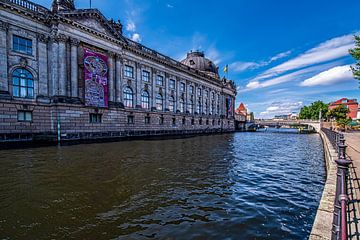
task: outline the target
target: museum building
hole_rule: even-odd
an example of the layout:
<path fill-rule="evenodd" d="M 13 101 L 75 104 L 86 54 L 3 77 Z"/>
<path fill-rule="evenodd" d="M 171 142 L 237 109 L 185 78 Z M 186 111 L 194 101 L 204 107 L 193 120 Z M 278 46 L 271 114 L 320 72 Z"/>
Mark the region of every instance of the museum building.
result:
<path fill-rule="evenodd" d="M 0 0 L 0 141 L 35 140 L 67 140 L 109 138 L 118 138 L 126 136 L 168 135 L 179 134 L 195 134 L 234 131 L 234 106 L 236 91 L 234 81 L 219 77 L 218 68 L 213 62 L 206 58 L 203 52 L 196 51 L 188 53 L 185 59 L 179 62 L 129 39 L 123 35 L 121 21 L 108 20 L 98 9 L 76 9 L 73 0 L 53 0 L 51 10 L 26 0 Z"/>

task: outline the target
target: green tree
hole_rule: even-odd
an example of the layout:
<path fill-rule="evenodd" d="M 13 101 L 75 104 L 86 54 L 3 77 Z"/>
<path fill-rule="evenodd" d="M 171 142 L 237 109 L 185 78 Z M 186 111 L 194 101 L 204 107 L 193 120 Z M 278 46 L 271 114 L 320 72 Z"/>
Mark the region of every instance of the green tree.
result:
<path fill-rule="evenodd" d="M 355 38 L 355 48 L 349 50 L 349 52 L 353 58 L 357 61 L 355 65 L 356 66 L 351 66 L 351 67 L 354 77 L 360 81 L 360 36 L 354 36 Z"/>
<path fill-rule="evenodd" d="M 347 125 L 349 125 L 352 120 L 352 119 L 348 117 L 349 110 L 346 106 L 342 105 L 340 105 L 335 108 L 330 110 L 329 110 L 327 115 L 332 118 L 335 118 L 337 125 L 338 125 L 343 129 L 345 129 Z"/>
<path fill-rule="evenodd" d="M 309 119 L 318 120 L 320 111 L 321 111 L 321 116 L 325 117 L 328 110 L 328 104 L 326 104 L 321 101 L 315 101 L 317 102 L 313 102 L 310 106 L 305 106 L 300 110 L 299 117 L 301 119 Z"/>

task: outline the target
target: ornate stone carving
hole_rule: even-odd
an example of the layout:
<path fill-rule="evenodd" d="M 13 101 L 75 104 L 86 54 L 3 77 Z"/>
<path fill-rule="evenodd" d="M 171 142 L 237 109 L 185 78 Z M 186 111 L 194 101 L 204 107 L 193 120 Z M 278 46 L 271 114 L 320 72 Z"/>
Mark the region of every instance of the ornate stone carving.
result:
<path fill-rule="evenodd" d="M 70 44 L 73 46 L 79 46 L 80 44 L 80 40 L 75 38 L 70 38 Z"/>
<path fill-rule="evenodd" d="M 48 36 L 44 34 L 37 34 L 37 38 L 39 42 L 48 43 L 49 39 L 49 36 Z"/>
<path fill-rule="evenodd" d="M 118 60 L 121 64 L 122 63 L 124 62 L 124 60 L 120 54 L 116 53 L 115 55 L 117 62 Z"/>
<path fill-rule="evenodd" d="M 111 51 L 107 51 L 108 56 L 113 59 L 117 56 L 116 55 L 115 53 Z"/>
<path fill-rule="evenodd" d="M 58 34 L 58 41 L 60 42 L 64 42 L 68 41 L 69 37 L 63 34 Z"/>
<path fill-rule="evenodd" d="M 0 20 L 0 30 L 4 30 L 7 31 L 9 28 L 9 23 L 5 22 Z"/>
<path fill-rule="evenodd" d="M 22 57 L 20 59 L 20 66 L 24 68 L 28 65 L 27 60 L 26 58 Z"/>

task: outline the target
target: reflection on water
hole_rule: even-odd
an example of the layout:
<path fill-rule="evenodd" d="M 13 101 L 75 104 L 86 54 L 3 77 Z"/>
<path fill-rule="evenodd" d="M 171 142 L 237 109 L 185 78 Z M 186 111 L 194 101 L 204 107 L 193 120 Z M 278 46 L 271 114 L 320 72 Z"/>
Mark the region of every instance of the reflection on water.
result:
<path fill-rule="evenodd" d="M 321 140 L 318 135 L 309 135 L 265 133 L 238 133 L 226 135 L 206 136 L 185 139 L 154 141 L 136 141 L 16 150 L 0 151 L 0 238 L 19 239 L 147 239 L 304 239 L 309 235 L 323 187 L 325 174 Z"/>

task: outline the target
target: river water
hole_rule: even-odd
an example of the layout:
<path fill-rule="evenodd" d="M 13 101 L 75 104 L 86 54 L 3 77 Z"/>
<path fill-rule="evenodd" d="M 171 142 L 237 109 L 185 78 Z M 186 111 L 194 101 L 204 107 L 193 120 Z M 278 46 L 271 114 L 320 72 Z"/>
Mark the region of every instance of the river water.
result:
<path fill-rule="evenodd" d="M 321 138 L 317 134 L 307 135 L 258 132 L 256 133 L 239 133 L 168 140 L 134 141 L 55 147 L 48 147 L 0 151 L 0 239 L 306 239 L 310 233 L 325 181 L 325 170 Z"/>

